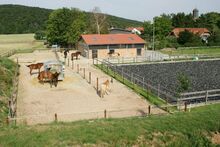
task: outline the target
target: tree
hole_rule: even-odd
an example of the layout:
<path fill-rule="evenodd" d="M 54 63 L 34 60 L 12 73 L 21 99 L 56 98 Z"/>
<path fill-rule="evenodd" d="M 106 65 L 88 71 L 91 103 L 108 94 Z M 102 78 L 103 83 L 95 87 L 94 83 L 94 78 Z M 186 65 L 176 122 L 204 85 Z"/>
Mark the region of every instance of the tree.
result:
<path fill-rule="evenodd" d="M 84 25 L 85 20 L 83 15 L 85 15 L 80 10 L 76 9 L 72 9 L 62 8 L 64 9 L 60 9 L 53 11 L 49 17 L 47 28 L 47 38 L 51 45 L 52 44 L 58 44 L 62 46 L 66 46 L 68 45 L 75 44 L 76 43 L 76 39 L 78 39 L 79 35 L 83 32 L 81 25 L 85 28 Z M 75 37 L 77 37 L 73 39 L 73 36 Z"/>
<path fill-rule="evenodd" d="M 200 37 L 199 36 L 192 33 L 186 30 L 184 31 L 179 33 L 179 36 L 177 40 L 180 45 L 187 46 L 200 46 L 202 45 L 202 41 Z"/>
<path fill-rule="evenodd" d="M 95 26 L 96 30 L 96 33 L 100 34 L 103 32 L 101 31 L 106 31 L 107 25 L 107 17 L 106 15 L 102 13 L 99 7 L 94 7 L 94 9 L 92 11 L 93 16 L 92 21 L 94 21 Z"/>
<path fill-rule="evenodd" d="M 81 34 L 83 34 L 85 32 L 86 26 L 85 20 L 85 16 L 84 14 L 80 14 L 82 15 L 77 19 L 74 21 L 73 22 L 70 28 L 68 35 L 69 36 L 68 41 L 69 44 L 73 44 L 76 48 L 78 46 L 76 45 L 80 38 Z"/>
<path fill-rule="evenodd" d="M 219 46 L 220 44 L 220 30 L 216 30 L 216 31 L 212 33 L 212 34 L 208 39 L 208 45 L 211 46 Z"/>
<path fill-rule="evenodd" d="M 184 73 L 180 73 L 177 75 L 178 85 L 177 92 L 180 93 L 184 92 L 188 90 L 189 90 L 191 82 L 190 81 L 187 75 L 183 74 Z"/>
<path fill-rule="evenodd" d="M 153 34 L 153 26 L 150 21 L 145 21 L 143 24 L 144 31 L 143 32 L 141 35 L 142 38 L 149 42 L 151 41 Z"/>
<path fill-rule="evenodd" d="M 52 44 L 58 44 L 62 46 L 66 46 L 68 41 L 68 35 L 69 29 L 73 19 L 71 10 L 66 8 L 62 8 L 54 11 L 50 14 L 47 27 L 47 37 L 48 41 Z"/>
<path fill-rule="evenodd" d="M 172 26 L 171 17 L 168 15 L 162 14 L 164 15 L 158 16 L 160 17 L 155 17 L 154 20 L 155 34 L 157 39 L 162 40 L 171 32 Z"/>

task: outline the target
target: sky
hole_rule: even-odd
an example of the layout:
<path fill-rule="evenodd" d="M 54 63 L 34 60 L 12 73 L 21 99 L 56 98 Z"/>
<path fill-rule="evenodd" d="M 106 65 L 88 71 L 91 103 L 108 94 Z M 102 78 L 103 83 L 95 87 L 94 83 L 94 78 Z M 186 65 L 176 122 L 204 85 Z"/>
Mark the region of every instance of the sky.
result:
<path fill-rule="evenodd" d="M 220 0 L 0 0 L 0 4 L 17 4 L 29 6 L 39 7 L 52 9 L 56 9 L 64 7 L 71 8 L 78 8 L 85 11 L 90 11 L 96 6 L 100 8 L 103 13 L 109 14 L 130 19 L 142 21 L 152 20 L 154 16 L 158 16 L 164 13 L 167 14 L 176 13 L 180 12 L 191 13 L 194 8 L 198 9 L 200 13 L 215 12 L 220 12 Z"/>

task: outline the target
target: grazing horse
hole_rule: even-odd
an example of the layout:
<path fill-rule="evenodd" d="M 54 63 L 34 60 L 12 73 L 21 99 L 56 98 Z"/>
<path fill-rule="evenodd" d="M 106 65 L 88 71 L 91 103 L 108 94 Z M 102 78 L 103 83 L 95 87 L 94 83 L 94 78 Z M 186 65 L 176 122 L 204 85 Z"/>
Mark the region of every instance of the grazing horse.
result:
<path fill-rule="evenodd" d="M 67 53 L 68 55 L 69 51 L 68 49 L 65 49 L 64 54 L 64 58 L 67 58 Z"/>
<path fill-rule="evenodd" d="M 26 66 L 30 68 L 30 75 L 32 75 L 32 70 L 34 69 L 38 69 L 40 74 L 40 70 L 43 65 L 43 63 L 38 63 L 34 64 L 31 64 Z"/>
<path fill-rule="evenodd" d="M 121 55 L 119 53 L 115 52 L 113 53 L 108 53 L 109 57 L 119 57 Z"/>
<path fill-rule="evenodd" d="M 109 80 L 106 80 L 105 82 L 101 84 L 100 95 L 101 98 L 104 98 L 104 95 L 109 93 L 107 91 L 111 92 L 110 91 L 110 84 Z"/>
<path fill-rule="evenodd" d="M 44 80 L 49 80 L 50 84 L 51 89 L 53 84 L 54 85 L 55 85 L 56 88 L 58 83 L 58 78 L 60 73 L 57 72 L 53 73 L 49 71 L 41 71 L 38 76 L 38 79 L 40 83 L 41 81 L 44 85 Z"/>
<path fill-rule="evenodd" d="M 81 55 L 81 52 L 79 51 L 76 52 L 71 54 L 71 60 L 75 59 L 74 58 L 75 56 L 77 61 L 79 55 Z"/>

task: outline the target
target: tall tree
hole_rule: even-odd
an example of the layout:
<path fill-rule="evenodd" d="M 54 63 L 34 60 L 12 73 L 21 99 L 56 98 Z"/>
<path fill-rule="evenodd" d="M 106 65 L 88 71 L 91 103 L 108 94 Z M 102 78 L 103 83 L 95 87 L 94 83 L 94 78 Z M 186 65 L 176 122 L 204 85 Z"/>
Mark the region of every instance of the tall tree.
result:
<path fill-rule="evenodd" d="M 85 20 L 83 14 L 84 13 L 77 9 L 71 9 L 63 8 L 61 9 L 60 9 L 53 11 L 49 17 L 47 28 L 47 37 L 48 41 L 52 44 L 56 43 L 62 46 L 66 46 L 70 44 L 75 44 L 75 41 L 72 36 L 79 36 L 79 33 L 83 32 L 81 31 L 77 31 L 78 28 L 73 28 L 75 27 L 79 27 L 79 30 L 82 29 L 78 24 L 82 24 Z M 84 26 L 84 25 L 85 24 L 81 25 Z M 73 34 L 76 33 L 78 34 Z"/>
<path fill-rule="evenodd" d="M 68 35 L 67 35 L 69 31 L 70 26 L 72 23 L 73 17 L 72 19 L 72 14 L 71 10 L 66 8 L 62 8 L 54 11 L 50 14 L 47 27 L 47 37 L 48 41 L 52 44 L 58 44 L 64 46 L 66 46 L 68 41 Z"/>
<path fill-rule="evenodd" d="M 157 39 L 161 40 L 165 38 L 171 31 L 172 27 L 171 17 L 170 15 L 166 15 L 164 14 L 158 17 L 155 17 L 154 20 L 155 34 L 157 38 Z"/>
<path fill-rule="evenodd" d="M 93 20 L 95 25 L 96 31 L 96 33 L 100 34 L 103 32 L 101 31 L 106 31 L 107 21 L 107 16 L 100 11 L 102 10 L 98 7 L 94 7 L 94 9 L 92 11 L 93 16 L 92 18 L 92 22 Z"/>
<path fill-rule="evenodd" d="M 84 14 L 85 13 L 81 13 L 76 20 L 75 19 L 71 25 L 68 35 L 69 36 L 68 40 L 68 44 L 73 44 L 75 47 L 76 49 L 77 45 L 77 44 L 80 38 L 81 34 L 85 33 L 86 27 L 86 18 Z"/>
<path fill-rule="evenodd" d="M 143 24 L 144 31 L 143 32 L 141 35 L 141 37 L 145 39 L 146 41 L 150 42 L 152 38 L 153 34 L 153 26 L 150 21 L 145 21 Z"/>

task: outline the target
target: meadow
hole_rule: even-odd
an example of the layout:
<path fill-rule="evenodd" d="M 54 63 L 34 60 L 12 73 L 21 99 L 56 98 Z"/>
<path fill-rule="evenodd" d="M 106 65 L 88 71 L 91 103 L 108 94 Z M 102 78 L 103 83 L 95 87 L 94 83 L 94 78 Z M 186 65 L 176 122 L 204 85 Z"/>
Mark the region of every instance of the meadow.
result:
<path fill-rule="evenodd" d="M 216 56 L 220 57 L 220 47 L 202 47 L 200 48 L 181 48 L 174 50 L 160 50 L 160 52 L 173 56 L 171 55 L 203 55 L 212 56 Z"/>
<path fill-rule="evenodd" d="M 16 50 L 16 52 L 31 52 L 36 49 L 45 49 L 44 42 L 42 41 L 38 41 L 34 39 L 34 34 L 12 34 L 8 35 L 0 35 L 0 54 L 4 54 L 2 53 L 12 50 Z"/>

